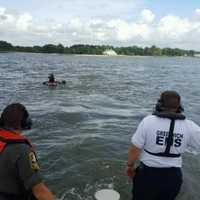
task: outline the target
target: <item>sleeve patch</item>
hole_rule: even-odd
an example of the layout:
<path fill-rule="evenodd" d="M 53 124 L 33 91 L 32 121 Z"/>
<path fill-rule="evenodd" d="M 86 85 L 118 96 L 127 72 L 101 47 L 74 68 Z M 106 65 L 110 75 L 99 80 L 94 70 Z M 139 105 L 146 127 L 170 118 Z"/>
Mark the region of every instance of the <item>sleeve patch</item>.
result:
<path fill-rule="evenodd" d="M 29 159 L 30 165 L 32 169 L 37 171 L 38 170 L 41 168 L 39 166 L 34 152 L 30 152 L 29 155 Z"/>

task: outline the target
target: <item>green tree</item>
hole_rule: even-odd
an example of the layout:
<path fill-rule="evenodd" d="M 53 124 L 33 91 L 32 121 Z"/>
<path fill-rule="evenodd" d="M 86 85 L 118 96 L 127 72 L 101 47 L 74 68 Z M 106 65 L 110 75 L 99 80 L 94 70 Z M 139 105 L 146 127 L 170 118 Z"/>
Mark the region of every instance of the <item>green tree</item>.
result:
<path fill-rule="evenodd" d="M 0 51 L 9 51 L 13 49 L 13 48 L 12 44 L 5 41 L 0 41 Z"/>
<path fill-rule="evenodd" d="M 62 44 L 58 44 L 57 47 L 57 53 L 64 53 L 64 49 L 65 50 L 63 45 Z"/>
<path fill-rule="evenodd" d="M 57 53 L 57 46 L 56 46 L 52 44 L 47 44 L 42 47 L 42 52 L 45 53 Z"/>

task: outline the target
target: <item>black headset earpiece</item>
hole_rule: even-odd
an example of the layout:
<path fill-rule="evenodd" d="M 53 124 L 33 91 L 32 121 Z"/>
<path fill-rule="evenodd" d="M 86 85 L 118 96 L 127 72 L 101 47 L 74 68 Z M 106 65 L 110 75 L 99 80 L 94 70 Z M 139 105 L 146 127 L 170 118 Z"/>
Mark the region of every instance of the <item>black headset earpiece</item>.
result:
<path fill-rule="evenodd" d="M 184 112 L 184 108 L 181 103 L 177 111 L 177 113 L 181 113 Z"/>
<path fill-rule="evenodd" d="M 4 122 L 2 118 L 2 115 L 0 118 L 0 126 L 1 128 L 4 127 Z"/>
<path fill-rule="evenodd" d="M 155 107 L 155 111 L 161 112 L 162 111 L 163 103 L 162 99 L 158 99 L 156 104 Z"/>
<path fill-rule="evenodd" d="M 23 112 L 23 117 L 21 123 L 21 129 L 24 130 L 30 130 L 32 126 L 32 121 L 27 110 L 25 109 L 23 110 L 24 114 Z"/>

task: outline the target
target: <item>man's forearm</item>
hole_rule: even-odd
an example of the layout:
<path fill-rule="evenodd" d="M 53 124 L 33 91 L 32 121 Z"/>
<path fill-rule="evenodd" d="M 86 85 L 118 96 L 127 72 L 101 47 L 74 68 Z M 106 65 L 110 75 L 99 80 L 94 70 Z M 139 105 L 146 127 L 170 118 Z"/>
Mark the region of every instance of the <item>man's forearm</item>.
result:
<path fill-rule="evenodd" d="M 52 193 L 51 193 L 47 187 L 44 183 L 40 183 L 36 185 L 32 188 L 32 191 L 34 195 L 37 199 L 38 200 L 55 200 L 55 198 Z"/>
<path fill-rule="evenodd" d="M 127 165 L 130 166 L 134 166 L 135 161 L 137 160 L 140 154 L 141 150 L 142 149 L 140 149 L 134 145 L 131 145 L 129 148 L 128 154 L 128 158 Z"/>

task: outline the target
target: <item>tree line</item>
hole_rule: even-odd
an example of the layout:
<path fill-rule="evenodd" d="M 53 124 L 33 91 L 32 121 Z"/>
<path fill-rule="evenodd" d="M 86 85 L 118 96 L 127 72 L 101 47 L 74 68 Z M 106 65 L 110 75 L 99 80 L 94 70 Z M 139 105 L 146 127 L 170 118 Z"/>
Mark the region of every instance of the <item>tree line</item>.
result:
<path fill-rule="evenodd" d="M 61 44 L 56 45 L 52 44 L 48 44 L 41 46 L 13 46 L 12 44 L 5 41 L 0 41 L 0 51 L 3 52 L 21 52 L 42 53 L 50 53 L 71 54 L 80 54 L 99 55 L 103 55 L 105 50 L 111 50 L 115 51 L 118 55 L 127 55 L 134 56 L 132 55 L 147 56 L 193 56 L 200 52 L 197 52 L 193 50 L 187 50 L 176 48 L 161 48 L 157 47 L 154 45 L 150 47 L 144 47 L 144 48 L 136 46 L 122 47 L 115 47 L 108 45 L 82 45 L 82 44 L 70 46 L 71 47 L 65 47 Z"/>

